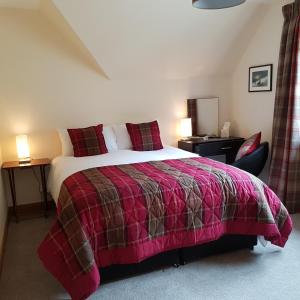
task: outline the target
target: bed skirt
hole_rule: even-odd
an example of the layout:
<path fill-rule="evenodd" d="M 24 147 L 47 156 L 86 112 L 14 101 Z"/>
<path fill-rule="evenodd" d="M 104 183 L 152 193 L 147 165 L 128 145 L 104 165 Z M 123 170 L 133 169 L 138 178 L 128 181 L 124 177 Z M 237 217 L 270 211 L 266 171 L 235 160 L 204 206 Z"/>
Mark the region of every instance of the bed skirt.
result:
<path fill-rule="evenodd" d="M 101 275 L 101 280 L 103 283 L 124 278 L 138 275 L 160 269 L 166 267 L 173 266 L 177 267 L 198 259 L 202 257 L 234 251 L 242 249 L 248 249 L 253 250 L 254 246 L 257 245 L 257 236 L 247 235 L 226 235 L 217 240 L 203 244 L 191 247 L 168 251 L 154 256 L 142 262 L 134 264 L 115 265 L 100 269 Z"/>

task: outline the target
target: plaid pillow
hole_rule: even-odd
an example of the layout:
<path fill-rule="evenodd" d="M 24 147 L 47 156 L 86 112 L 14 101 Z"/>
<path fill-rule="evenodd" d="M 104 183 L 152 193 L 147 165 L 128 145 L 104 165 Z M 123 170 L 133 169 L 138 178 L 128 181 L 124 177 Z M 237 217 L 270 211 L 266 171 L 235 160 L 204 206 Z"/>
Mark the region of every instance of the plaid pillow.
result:
<path fill-rule="evenodd" d="M 135 124 L 129 123 L 125 123 L 133 146 L 133 150 L 138 151 L 145 151 L 158 150 L 163 148 L 162 142 L 161 142 L 159 126 L 157 121 L 152 121 L 154 122 Z"/>
<path fill-rule="evenodd" d="M 250 154 L 258 148 L 260 144 L 261 140 L 261 132 L 260 132 L 253 135 L 244 142 L 241 146 L 237 154 L 235 161 L 236 161 L 245 156 Z"/>
<path fill-rule="evenodd" d="M 108 152 L 102 131 L 103 131 L 103 125 L 101 125 L 84 128 L 72 129 L 67 129 L 73 146 L 74 152 L 74 156 L 77 157 L 89 156 L 103 154 Z"/>

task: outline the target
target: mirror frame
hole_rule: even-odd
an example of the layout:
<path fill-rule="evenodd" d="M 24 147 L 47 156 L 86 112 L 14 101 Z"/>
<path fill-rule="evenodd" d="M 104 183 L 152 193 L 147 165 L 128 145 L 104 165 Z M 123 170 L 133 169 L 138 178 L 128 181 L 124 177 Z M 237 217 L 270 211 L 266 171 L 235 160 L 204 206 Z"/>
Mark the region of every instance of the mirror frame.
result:
<path fill-rule="evenodd" d="M 220 98 L 218 97 L 198 97 L 200 98 L 188 99 L 187 100 L 187 117 L 192 119 L 192 136 L 200 136 L 197 131 L 198 127 L 197 116 L 197 100 L 206 99 L 214 99 L 218 98 L 219 99 L 218 104 L 218 127 L 219 129 L 220 122 L 219 118 L 221 117 L 219 115 L 220 111 L 220 107 L 219 109 L 220 102 Z"/>

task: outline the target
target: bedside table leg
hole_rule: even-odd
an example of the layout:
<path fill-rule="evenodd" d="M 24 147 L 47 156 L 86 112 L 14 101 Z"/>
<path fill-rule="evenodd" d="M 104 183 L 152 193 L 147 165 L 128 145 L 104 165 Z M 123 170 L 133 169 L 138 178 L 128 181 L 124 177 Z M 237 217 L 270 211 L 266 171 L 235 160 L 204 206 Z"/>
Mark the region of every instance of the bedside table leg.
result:
<path fill-rule="evenodd" d="M 48 207 L 47 192 L 46 179 L 45 170 L 45 166 L 40 166 L 40 171 L 41 175 L 42 185 L 44 204 L 44 214 L 47 219 L 48 213 Z"/>
<path fill-rule="evenodd" d="M 17 208 L 16 207 L 16 192 L 15 181 L 14 170 L 12 169 L 8 169 L 9 180 L 10 186 L 11 194 L 13 205 L 13 214 L 15 218 L 15 220 L 18 224 Z"/>

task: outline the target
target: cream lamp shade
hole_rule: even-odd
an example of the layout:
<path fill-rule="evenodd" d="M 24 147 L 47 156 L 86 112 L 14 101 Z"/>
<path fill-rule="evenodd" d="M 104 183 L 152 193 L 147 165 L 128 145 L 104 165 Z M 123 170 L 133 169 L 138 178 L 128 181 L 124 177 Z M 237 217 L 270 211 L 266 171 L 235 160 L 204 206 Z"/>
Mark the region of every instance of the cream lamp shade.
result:
<path fill-rule="evenodd" d="M 180 126 L 180 133 L 183 138 L 191 137 L 192 135 L 192 127 L 191 118 L 183 118 L 185 119 L 181 119 Z"/>
<path fill-rule="evenodd" d="M 30 152 L 29 148 L 28 139 L 27 135 L 18 135 L 17 137 L 16 135 L 16 140 L 17 152 L 20 164 L 21 163 L 26 163 L 30 162 Z"/>

